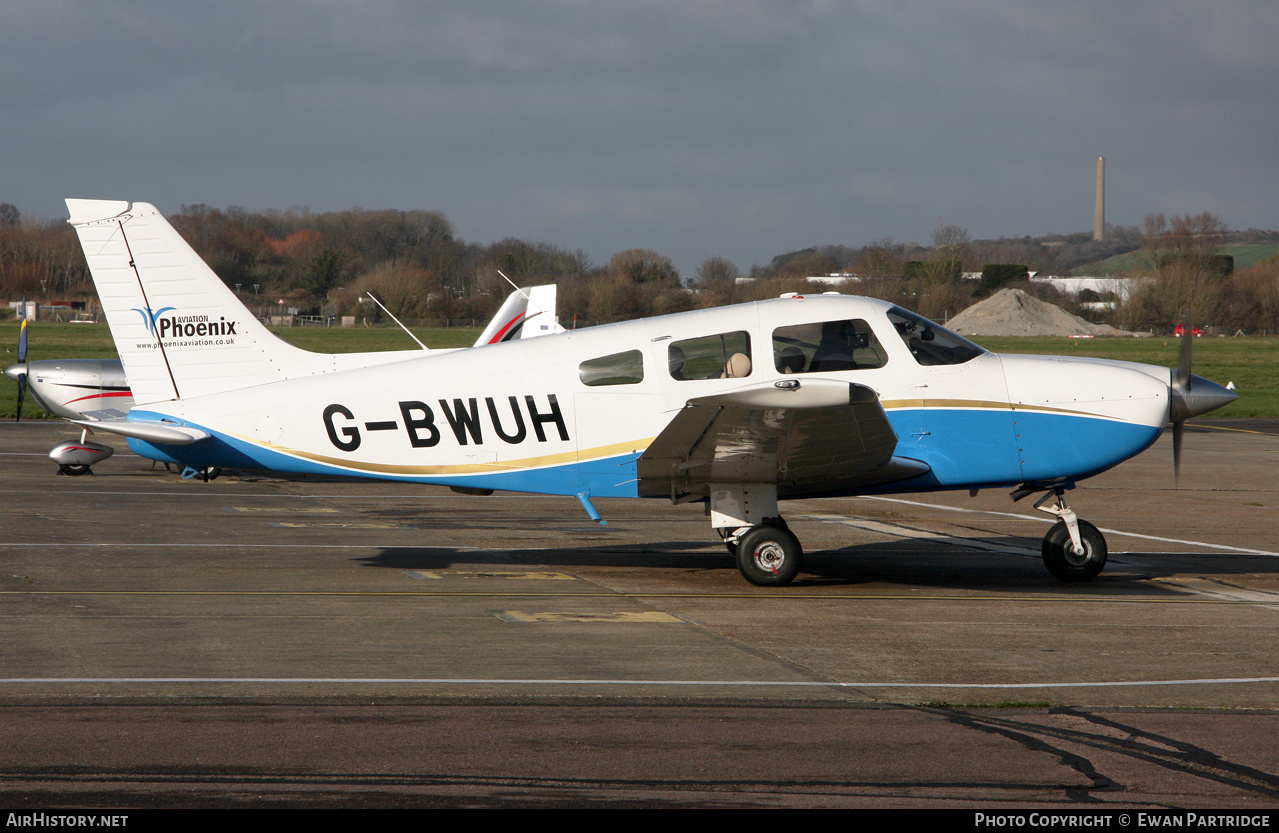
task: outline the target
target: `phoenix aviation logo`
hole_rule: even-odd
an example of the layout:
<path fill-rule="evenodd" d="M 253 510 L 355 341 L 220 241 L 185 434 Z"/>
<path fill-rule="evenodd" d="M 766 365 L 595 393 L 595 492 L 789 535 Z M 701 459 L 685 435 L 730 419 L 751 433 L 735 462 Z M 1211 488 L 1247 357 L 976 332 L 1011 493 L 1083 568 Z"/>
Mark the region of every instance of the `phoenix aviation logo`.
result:
<path fill-rule="evenodd" d="M 155 337 L 166 346 L 198 346 L 232 344 L 234 339 L 225 337 L 237 335 L 238 321 L 228 321 L 224 316 L 213 322 L 208 315 L 181 315 L 175 307 L 166 307 L 154 311 L 148 308 L 131 308 L 141 316 L 149 334 Z"/>

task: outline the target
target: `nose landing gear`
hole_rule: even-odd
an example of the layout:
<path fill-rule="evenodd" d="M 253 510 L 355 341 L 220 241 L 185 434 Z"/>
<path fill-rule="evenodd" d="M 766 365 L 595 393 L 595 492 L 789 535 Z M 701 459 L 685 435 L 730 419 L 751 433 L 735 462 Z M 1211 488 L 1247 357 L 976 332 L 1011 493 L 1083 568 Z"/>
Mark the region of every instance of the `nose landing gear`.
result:
<path fill-rule="evenodd" d="M 1107 557 L 1107 546 L 1104 538 L 1098 529 L 1089 522 L 1078 519 L 1074 511 L 1067 506 L 1064 500 L 1064 488 L 1056 487 L 1048 492 L 1035 504 L 1035 508 L 1058 517 L 1058 522 L 1052 526 L 1044 538 L 1042 546 L 1042 556 L 1045 566 L 1052 575 L 1062 581 L 1073 582 L 1086 582 L 1096 577 L 1104 568 Z M 1048 504 L 1055 499 L 1055 505 Z"/>

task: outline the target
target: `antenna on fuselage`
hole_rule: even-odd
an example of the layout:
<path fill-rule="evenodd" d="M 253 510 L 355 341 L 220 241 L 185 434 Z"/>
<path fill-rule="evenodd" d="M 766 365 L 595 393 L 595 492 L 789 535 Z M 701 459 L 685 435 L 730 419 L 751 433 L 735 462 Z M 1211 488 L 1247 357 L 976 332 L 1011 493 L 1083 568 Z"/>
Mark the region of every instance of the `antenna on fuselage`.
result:
<path fill-rule="evenodd" d="M 410 330 L 383 305 L 381 301 L 376 298 L 371 291 L 366 293 L 367 297 L 371 299 L 380 308 L 424 350 L 429 350 Z"/>

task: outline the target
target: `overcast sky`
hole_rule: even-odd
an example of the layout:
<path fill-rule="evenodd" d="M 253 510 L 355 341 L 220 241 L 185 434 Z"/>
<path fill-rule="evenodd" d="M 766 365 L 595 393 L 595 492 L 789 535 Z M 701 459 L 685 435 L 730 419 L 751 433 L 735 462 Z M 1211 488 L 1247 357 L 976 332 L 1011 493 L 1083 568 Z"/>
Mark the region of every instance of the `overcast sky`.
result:
<path fill-rule="evenodd" d="M 64 218 L 63 197 L 142 200 L 170 214 L 186 203 L 322 211 L 352 207 L 443 210 L 463 239 L 481 244 L 513 236 L 585 251 L 597 264 L 630 247 L 668 254 L 685 275 L 710 255 L 727 257 L 744 270 L 779 253 L 818 244 L 862 245 L 873 240 L 926 241 L 939 222 L 965 226 L 974 238 L 1091 231 L 1095 159 L 1107 157 L 1107 220 L 1137 226 L 1147 213 L 1217 212 L 1231 228 L 1279 228 L 1279 2 L 1043 1 L 1026 0 L 791 2 L 605 2 L 440 2 L 243 0 L 135 2 L 79 0 L 0 0 L 0 199 L 35 217 Z"/>

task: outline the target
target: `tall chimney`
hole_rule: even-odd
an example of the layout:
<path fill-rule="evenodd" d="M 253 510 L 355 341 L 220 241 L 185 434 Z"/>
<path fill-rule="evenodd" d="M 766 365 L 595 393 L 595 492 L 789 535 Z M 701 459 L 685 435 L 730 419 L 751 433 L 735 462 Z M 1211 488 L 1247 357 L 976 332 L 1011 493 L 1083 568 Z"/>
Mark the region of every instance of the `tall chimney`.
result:
<path fill-rule="evenodd" d="M 1093 240 L 1098 241 L 1103 240 L 1105 220 L 1104 214 L 1105 192 L 1105 164 L 1103 156 L 1097 159 L 1096 176 L 1096 184 Z"/>

